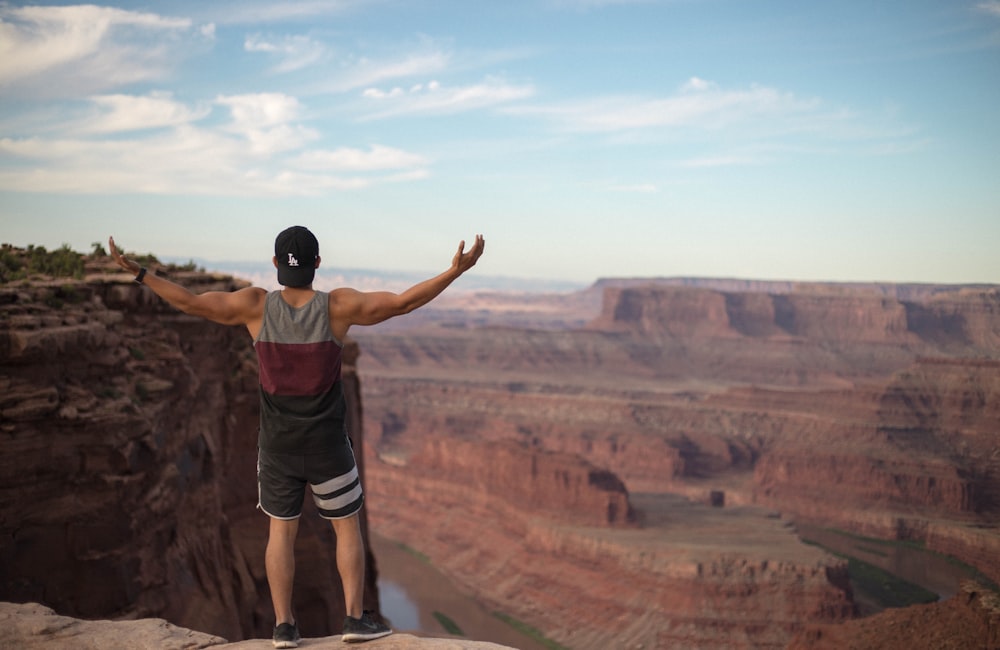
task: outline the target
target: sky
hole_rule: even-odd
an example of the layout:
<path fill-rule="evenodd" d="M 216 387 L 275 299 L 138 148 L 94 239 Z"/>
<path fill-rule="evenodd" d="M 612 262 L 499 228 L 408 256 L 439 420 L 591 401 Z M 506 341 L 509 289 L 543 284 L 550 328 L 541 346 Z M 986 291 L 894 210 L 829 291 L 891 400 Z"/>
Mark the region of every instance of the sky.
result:
<path fill-rule="evenodd" d="M 1000 0 L 904 0 L 820 2 L 753 0 L 295 0 L 284 2 L 178 0 L 81 4 L 0 2 L 0 242 L 88 251 L 112 234 L 129 251 L 154 253 L 163 259 L 270 262 L 275 234 L 291 224 L 305 225 L 317 233 L 325 267 L 435 272 L 446 269 L 460 241 L 484 234 L 487 248 L 475 274 L 588 283 L 600 278 L 685 276 L 818 281 L 1000 283 Z"/>

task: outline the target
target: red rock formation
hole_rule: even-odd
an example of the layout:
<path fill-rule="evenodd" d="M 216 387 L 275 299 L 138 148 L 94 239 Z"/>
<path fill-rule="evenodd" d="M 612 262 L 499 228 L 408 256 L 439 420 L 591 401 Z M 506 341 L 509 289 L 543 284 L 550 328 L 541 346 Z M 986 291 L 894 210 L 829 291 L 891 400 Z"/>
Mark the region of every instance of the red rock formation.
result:
<path fill-rule="evenodd" d="M 834 285 L 805 291 L 799 289 L 789 293 L 748 293 L 650 284 L 645 286 L 608 287 L 605 291 L 603 312 L 592 324 L 596 328 L 633 331 L 646 335 L 698 338 L 761 337 L 788 336 L 827 341 L 898 343 L 915 343 L 920 340 L 995 349 L 1000 343 L 1000 289 L 958 291 L 937 295 L 923 301 L 907 301 L 886 296 L 870 289 L 851 289 Z"/>
<path fill-rule="evenodd" d="M 427 443 L 407 464 L 416 475 L 444 478 L 467 489 L 492 494 L 516 508 L 527 506 L 533 514 L 550 516 L 556 520 L 588 525 L 607 526 L 633 523 L 636 518 L 623 483 L 611 472 L 594 467 L 576 456 L 530 448 L 512 441 L 490 442 L 440 438 Z"/>
<path fill-rule="evenodd" d="M 262 563 L 267 518 L 256 511 L 255 475 L 257 414 L 256 365 L 246 330 L 223 327 L 180 314 L 122 274 L 93 274 L 85 280 L 39 280 L 0 287 L 0 576 L 0 600 L 37 601 L 67 615 L 86 617 L 162 617 L 180 625 L 230 638 L 270 635 L 273 616 Z M 304 628 L 312 634 L 337 632 L 343 616 L 343 600 L 333 560 L 332 530 L 306 510 L 298 546 L 297 610 Z M 173 277 L 197 291 L 238 287 L 232 278 L 174 271 Z M 356 378 L 348 358 L 345 365 L 353 409 L 352 432 L 361 433 Z M 378 608 L 372 572 L 365 606 Z"/>
<path fill-rule="evenodd" d="M 877 648 L 881 650 L 912 650 L 916 648 L 932 648 L 936 650 L 1000 650 L 1000 601 L 996 594 L 973 583 L 965 583 L 959 595 L 944 602 L 889 610 L 871 617 L 837 625 L 811 625 L 796 635 L 787 650 L 841 650 L 847 648 Z"/>
<path fill-rule="evenodd" d="M 584 331 L 441 327 L 360 334 L 369 432 L 378 451 L 387 458 L 407 458 L 426 440 L 445 435 L 480 441 L 511 440 L 546 450 L 576 454 L 594 466 L 607 468 L 624 482 L 634 506 L 640 492 L 679 493 L 702 503 L 759 504 L 780 510 L 785 515 L 878 537 L 924 541 L 928 548 L 955 555 L 997 580 L 1000 474 L 996 452 L 1000 422 L 998 290 L 988 287 L 779 285 L 765 282 L 748 289 L 734 281 L 711 288 L 671 287 L 634 281 L 606 283 L 604 311 Z M 409 475 L 407 466 L 375 466 L 372 477 L 379 490 L 376 523 L 447 565 L 451 555 L 487 555 L 475 539 L 458 536 L 439 520 L 434 502 L 421 502 L 415 492 L 448 493 L 450 513 L 493 508 L 506 522 L 517 518 L 470 490 L 449 489 L 447 480 Z M 692 605 L 679 632 L 646 642 L 692 643 L 714 628 L 730 647 L 759 642 L 770 633 L 749 618 L 725 622 L 698 615 Z M 498 602 L 490 560 L 453 564 L 451 575 Z M 398 522 L 396 512 L 414 509 L 416 502 L 426 509 L 422 518 Z M 545 533 L 512 525 L 520 538 L 541 539 Z M 532 622 L 548 632 L 560 617 L 541 617 Z M 712 594 L 709 582 L 685 586 L 693 594 Z M 506 548 L 500 533 L 492 530 L 486 546 Z M 540 594 L 530 596 L 543 612 L 551 601 Z M 614 589 L 591 574 L 593 590 Z M 780 601 L 786 583 L 767 596 Z M 790 615 L 804 622 L 815 609 Z M 488 323 L 481 301 L 475 319 Z M 578 647 L 604 647 L 592 639 Z M 578 564 L 592 561 L 567 552 Z M 727 605 L 752 609 L 757 602 Z M 581 629 L 600 624 L 579 620 Z M 648 513 L 636 506 L 640 523 Z M 452 310 L 449 323 L 461 322 Z M 595 612 L 608 603 L 591 603 Z"/>

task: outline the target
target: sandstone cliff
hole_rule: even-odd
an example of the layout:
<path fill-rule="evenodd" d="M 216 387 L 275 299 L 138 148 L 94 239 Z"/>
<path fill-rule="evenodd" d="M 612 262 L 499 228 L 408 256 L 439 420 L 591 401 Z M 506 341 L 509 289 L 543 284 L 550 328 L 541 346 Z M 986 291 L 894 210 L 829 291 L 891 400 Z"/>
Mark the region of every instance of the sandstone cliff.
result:
<path fill-rule="evenodd" d="M 366 424 L 372 451 L 371 481 L 380 498 L 372 518 L 377 530 L 414 546 L 448 568 L 451 576 L 490 602 L 508 604 L 498 567 L 533 556 L 552 585 L 570 573 L 546 549 L 558 548 L 564 559 L 585 567 L 595 560 L 584 549 L 602 547 L 609 574 L 624 575 L 629 584 L 643 584 L 620 567 L 632 565 L 632 551 L 594 541 L 628 538 L 628 530 L 575 531 L 570 544 L 562 527 L 542 524 L 481 491 L 429 458 L 435 476 L 422 475 L 414 463 L 399 462 L 434 440 L 509 441 L 526 448 L 575 456 L 621 479 L 642 530 L 678 555 L 694 541 L 670 537 L 677 531 L 650 523 L 666 494 L 687 497 L 694 509 L 677 514 L 676 526 L 702 526 L 711 503 L 745 514 L 762 505 L 788 518 L 889 539 L 911 540 L 958 558 L 999 581 L 1000 405 L 1000 293 L 996 287 L 937 287 L 929 285 L 809 285 L 731 281 L 668 283 L 635 280 L 603 282 L 604 307 L 585 328 L 562 328 L 556 315 L 533 329 L 513 328 L 502 312 L 494 319 L 481 299 L 462 327 L 458 313 L 415 329 L 359 332 L 361 373 L 366 387 Z M 792 597 L 794 581 L 771 577 L 763 590 L 760 570 L 744 578 L 744 601 L 728 603 L 714 576 L 739 574 L 739 570 L 699 571 L 690 584 L 677 581 L 677 566 L 654 580 L 665 600 L 649 597 L 620 617 L 641 620 L 659 631 L 657 639 L 628 638 L 655 648 L 659 642 L 700 647 L 779 647 L 822 611 L 832 619 L 853 617 L 850 593 L 834 564 L 811 594 Z M 535 603 L 516 611 L 561 642 L 577 648 L 605 647 L 600 616 L 578 618 L 543 595 L 518 592 Z M 754 567 L 751 550 L 736 543 L 759 529 L 751 527 L 713 540 L 694 565 L 704 567 L 732 561 Z M 589 588 L 568 587 L 580 608 L 595 612 L 618 606 L 593 594 L 620 594 L 609 579 L 591 573 Z M 470 538 L 454 532 L 454 512 L 498 511 L 505 525 Z M 768 566 L 795 567 L 789 575 L 803 576 L 795 545 L 773 541 Z M 750 612 L 768 602 L 791 603 L 786 627 Z M 577 621 L 576 637 L 558 627 L 565 618 Z M 422 517 L 400 521 L 395 513 L 414 509 Z M 448 495 L 442 506 L 425 494 Z"/>
<path fill-rule="evenodd" d="M 231 639 L 270 636 L 273 616 L 262 563 L 267 518 L 255 510 L 257 402 L 256 364 L 246 330 L 216 325 L 176 312 L 126 275 L 112 272 L 104 259 L 92 262 L 85 277 L 18 281 L 0 286 L 0 577 L 0 600 L 40 602 L 68 616 L 122 618 L 160 617 L 182 626 Z M 344 612 L 331 530 L 307 509 L 297 547 L 296 609 L 303 629 L 314 634 L 339 632 Z M 240 285 L 233 278 L 162 268 L 162 272 L 198 292 L 211 289 L 230 290 Z M 360 434 L 360 413 L 354 362 L 355 346 L 344 365 L 352 409 L 352 432 Z M 377 610 L 374 558 L 370 558 L 366 607 Z M 359 434 L 356 449 L 364 448 Z"/>

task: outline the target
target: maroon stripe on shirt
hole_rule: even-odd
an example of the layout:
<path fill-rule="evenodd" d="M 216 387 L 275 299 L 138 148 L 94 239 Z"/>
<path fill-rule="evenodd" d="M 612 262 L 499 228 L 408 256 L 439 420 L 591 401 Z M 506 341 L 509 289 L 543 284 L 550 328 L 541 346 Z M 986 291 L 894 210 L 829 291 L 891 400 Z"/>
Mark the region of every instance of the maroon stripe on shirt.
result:
<path fill-rule="evenodd" d="M 332 340 L 312 343 L 297 343 L 293 344 L 262 341 L 257 341 L 255 345 L 258 357 L 260 383 L 265 392 L 274 395 L 310 396 L 323 394 L 329 390 L 340 377 L 341 365 L 341 347 Z"/>

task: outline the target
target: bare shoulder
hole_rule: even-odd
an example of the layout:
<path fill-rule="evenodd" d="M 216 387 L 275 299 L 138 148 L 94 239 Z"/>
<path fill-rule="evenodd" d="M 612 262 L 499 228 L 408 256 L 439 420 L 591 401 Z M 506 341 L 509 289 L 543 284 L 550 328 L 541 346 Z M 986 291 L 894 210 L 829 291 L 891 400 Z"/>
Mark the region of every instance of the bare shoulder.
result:
<path fill-rule="evenodd" d="M 229 300 L 230 308 L 234 313 L 237 320 L 241 320 L 248 322 L 256 319 L 262 316 L 264 311 L 266 299 L 268 291 L 259 287 L 245 287 L 229 294 Z"/>
<path fill-rule="evenodd" d="M 328 305 L 331 313 L 340 313 L 354 309 L 363 298 L 363 292 L 352 288 L 344 287 L 331 290 L 328 295 Z"/>
<path fill-rule="evenodd" d="M 233 292 L 233 295 L 242 302 L 249 305 L 263 305 L 265 301 L 268 291 L 262 288 L 250 286 L 252 287 L 246 287 Z"/>

